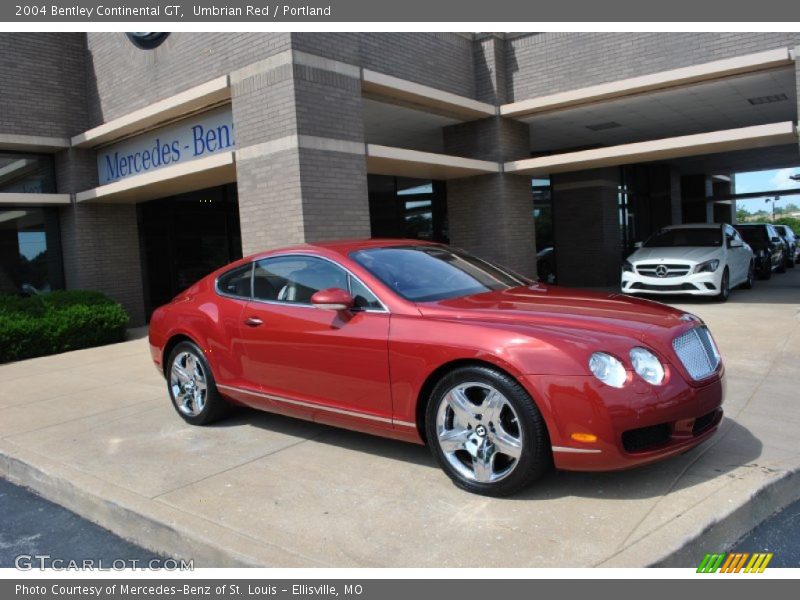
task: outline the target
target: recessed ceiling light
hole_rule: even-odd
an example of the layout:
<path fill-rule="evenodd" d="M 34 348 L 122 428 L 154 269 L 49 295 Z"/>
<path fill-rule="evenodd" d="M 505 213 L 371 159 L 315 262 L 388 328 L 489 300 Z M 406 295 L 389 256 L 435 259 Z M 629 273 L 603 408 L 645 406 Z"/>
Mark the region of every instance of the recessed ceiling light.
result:
<path fill-rule="evenodd" d="M 784 101 L 788 100 L 787 94 L 782 93 L 778 94 L 763 96 L 761 97 L 749 98 L 748 101 L 751 105 L 756 105 L 772 103 L 777 102 Z"/>
<path fill-rule="evenodd" d="M 622 126 L 618 122 L 610 121 L 612 122 L 607 122 L 586 126 L 587 129 L 594 131 L 598 131 L 620 127 Z"/>

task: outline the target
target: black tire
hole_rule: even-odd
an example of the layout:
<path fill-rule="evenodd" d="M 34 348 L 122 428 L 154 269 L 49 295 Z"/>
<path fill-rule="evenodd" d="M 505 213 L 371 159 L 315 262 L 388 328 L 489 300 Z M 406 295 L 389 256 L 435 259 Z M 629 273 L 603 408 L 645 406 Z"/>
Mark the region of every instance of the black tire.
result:
<path fill-rule="evenodd" d="M 786 256 L 785 252 L 781 254 L 781 256 L 780 261 L 776 270 L 777 273 L 785 273 L 787 269 L 787 263 Z"/>
<path fill-rule="evenodd" d="M 758 276 L 762 280 L 769 280 L 772 276 L 772 268 L 771 257 L 767 255 L 762 261 Z"/>
<path fill-rule="evenodd" d="M 751 261 L 749 265 L 748 271 L 748 275 L 746 280 L 741 286 L 742 289 L 752 289 L 754 284 L 755 276 L 755 268 L 754 261 Z"/>
<path fill-rule="evenodd" d="M 428 445 L 436 461 L 457 486 L 472 493 L 498 497 L 514 494 L 537 480 L 552 464 L 552 452 L 545 422 L 534 402 L 522 386 L 512 377 L 489 366 L 467 366 L 455 369 L 444 376 L 433 389 L 426 408 L 425 425 Z M 450 459 L 442 449 L 438 431 L 437 418 L 441 410 L 443 415 L 450 414 L 451 424 L 457 419 L 445 397 L 460 386 L 485 386 L 500 393 L 506 405 L 497 414 L 498 423 L 506 418 L 508 424 L 500 425 L 503 432 L 516 428 L 519 457 L 512 460 L 500 450 L 501 446 L 494 446 L 493 437 L 499 435 L 493 423 L 487 419 L 481 422 L 476 421 L 476 427 L 460 428 L 463 432 L 470 432 L 470 439 L 476 440 L 482 425 L 486 425 L 481 437 L 486 439 L 490 452 L 491 473 L 500 460 L 508 472 L 496 481 L 482 482 L 464 475 L 450 461 L 462 457 L 474 461 L 465 448 L 450 453 Z M 463 470 L 473 469 L 464 462 Z M 480 410 L 480 405 L 473 404 L 475 411 Z"/>
<path fill-rule="evenodd" d="M 218 392 L 212 371 L 201 349 L 194 342 L 185 341 L 176 345 L 170 354 L 165 372 L 168 390 L 173 406 L 178 414 L 188 423 L 195 425 L 206 425 L 221 419 L 230 414 L 231 406 Z M 199 411 L 194 401 L 181 402 L 178 397 L 186 388 L 186 384 L 177 375 L 173 376 L 176 361 L 180 361 L 179 366 L 186 372 L 187 361 L 189 356 L 193 357 L 199 367 L 192 373 L 202 373 L 202 379 L 205 384 L 205 393 L 203 397 L 202 407 Z M 193 377 L 194 384 L 193 389 L 198 389 L 200 377 Z M 189 403 L 196 410 L 192 412 L 188 407 Z"/>
<path fill-rule="evenodd" d="M 723 303 L 727 301 L 730 295 L 730 279 L 728 267 L 725 267 L 721 280 L 719 293 L 715 297 L 716 301 Z"/>

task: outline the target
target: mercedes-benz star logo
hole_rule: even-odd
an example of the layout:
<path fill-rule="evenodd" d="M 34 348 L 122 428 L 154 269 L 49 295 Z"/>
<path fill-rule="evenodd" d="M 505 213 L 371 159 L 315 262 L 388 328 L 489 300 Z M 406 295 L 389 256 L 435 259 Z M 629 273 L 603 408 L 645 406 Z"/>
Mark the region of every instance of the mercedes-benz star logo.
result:
<path fill-rule="evenodd" d="M 655 273 L 657 277 L 665 277 L 668 273 L 668 269 L 666 265 L 658 265 L 655 270 Z"/>

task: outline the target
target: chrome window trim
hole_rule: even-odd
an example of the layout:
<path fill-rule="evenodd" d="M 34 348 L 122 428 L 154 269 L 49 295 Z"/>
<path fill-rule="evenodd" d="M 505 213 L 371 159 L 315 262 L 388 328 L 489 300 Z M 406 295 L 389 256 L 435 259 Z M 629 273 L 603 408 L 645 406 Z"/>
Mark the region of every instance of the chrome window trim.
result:
<path fill-rule="evenodd" d="M 251 270 L 251 289 L 249 297 L 235 295 L 222 292 L 219 287 L 219 278 L 236 269 L 231 269 L 221 274 L 215 279 L 214 288 L 216 294 L 220 296 L 234 299 L 273 305 L 307 308 L 317 308 L 311 303 L 299 303 L 254 298 L 254 276 L 257 263 L 270 259 L 292 257 L 321 259 L 341 269 L 350 277 L 357 281 L 370 293 L 374 296 L 382 308 L 353 308 L 351 312 L 380 313 L 390 314 L 391 312 L 385 304 L 375 292 L 348 268 L 332 259 L 320 255 L 297 253 L 289 253 L 272 255 L 253 260 L 249 262 Z M 348 278 L 348 288 L 350 283 Z"/>
<path fill-rule="evenodd" d="M 223 292 L 220 290 L 219 283 L 220 278 L 240 268 L 245 265 L 239 265 L 241 266 L 227 270 L 215 278 L 214 283 L 214 290 L 217 295 L 228 298 L 246 301 L 250 301 L 252 297 L 247 297 Z M 253 274 L 254 270 L 253 266 L 254 262 L 249 262 L 248 265 L 251 271 L 250 275 L 251 285 L 251 291 L 250 296 L 252 296 L 253 284 Z"/>

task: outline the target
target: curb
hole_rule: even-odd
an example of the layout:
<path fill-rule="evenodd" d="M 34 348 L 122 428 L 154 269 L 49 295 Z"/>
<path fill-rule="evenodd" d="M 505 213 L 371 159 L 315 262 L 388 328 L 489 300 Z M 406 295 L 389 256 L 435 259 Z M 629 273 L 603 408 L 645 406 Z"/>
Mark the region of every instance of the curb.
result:
<path fill-rule="evenodd" d="M 203 519 L 165 505 L 153 506 L 152 500 L 107 483 L 74 469 L 57 466 L 64 476 L 55 474 L 48 458 L 35 454 L 37 467 L 23 457 L 29 452 L 22 449 L 11 454 L 6 441 L 0 440 L 0 475 L 13 483 L 24 487 L 135 544 L 166 557 L 193 562 L 194 567 L 313 567 L 328 566 L 274 545 L 244 536 Z M 241 548 L 232 552 L 232 547 Z"/>
<path fill-rule="evenodd" d="M 0 475 L 81 516 L 146 549 L 166 557 L 194 561 L 194 567 L 331 567 L 310 558 L 299 556 L 291 551 L 248 537 L 166 505 L 157 504 L 130 491 L 104 482 L 75 469 L 53 464 L 44 456 L 13 446 L 14 451 L 10 451 L 8 442 L 0 439 Z M 770 516 L 800 498 L 800 468 L 785 473 L 752 493 L 746 501 L 690 537 L 662 557 L 641 566 L 682 568 L 695 567 L 706 552 L 727 550 L 738 540 Z M 28 453 L 33 460 L 25 460 Z M 233 552 L 232 547 L 241 549 Z"/>
<path fill-rule="evenodd" d="M 706 553 L 730 550 L 736 542 L 772 515 L 800 499 L 800 470 L 796 469 L 787 472 L 780 477 L 769 482 L 754 492 L 748 500 L 706 527 L 696 535 L 686 541 L 677 549 L 648 566 L 654 567 L 685 568 L 695 568 Z"/>

